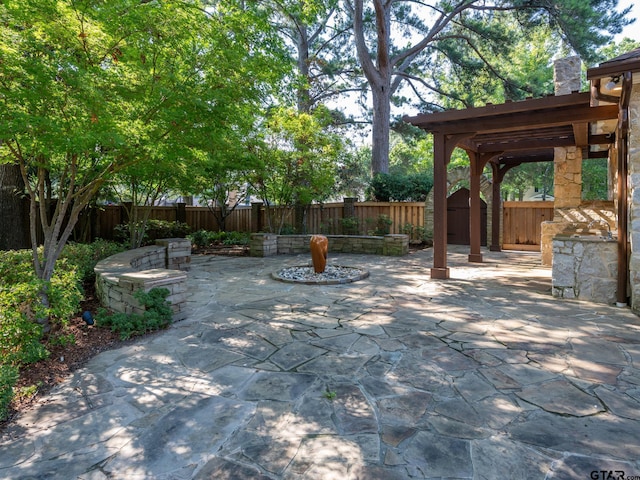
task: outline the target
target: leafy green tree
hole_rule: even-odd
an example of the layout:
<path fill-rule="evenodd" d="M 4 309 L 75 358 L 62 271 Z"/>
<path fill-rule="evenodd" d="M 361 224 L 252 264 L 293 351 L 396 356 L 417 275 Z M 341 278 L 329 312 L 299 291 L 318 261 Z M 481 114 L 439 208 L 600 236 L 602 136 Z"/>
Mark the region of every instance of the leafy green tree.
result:
<path fill-rule="evenodd" d="M 273 91 L 269 86 L 281 72 L 277 40 L 261 28 L 267 24 L 258 14 L 238 8 L 235 2 L 218 2 L 213 10 L 204 10 L 200 1 L 161 2 L 78 0 L 7 0 L 0 5 L 0 42 L 2 53 L 0 76 L 0 106 L 4 112 L 0 128 L 2 163 L 19 164 L 29 199 L 34 268 L 41 283 L 42 304 L 49 306 L 49 284 L 57 260 L 78 219 L 78 215 L 110 177 L 136 165 L 179 159 L 186 162 L 213 148 L 211 138 L 225 137 L 233 142 L 252 127 L 255 108 Z M 42 255 L 38 255 L 37 221 L 45 234 Z M 48 317 L 37 320 L 48 329 Z"/>
<path fill-rule="evenodd" d="M 603 61 L 610 60 L 618 56 L 631 51 L 637 48 L 640 48 L 640 41 L 634 40 L 630 38 L 626 37 L 617 43 L 611 43 L 604 46 L 597 51 L 597 57 L 599 61 Z"/>
<path fill-rule="evenodd" d="M 250 194 L 250 190 L 249 183 L 250 175 L 249 171 L 237 170 L 226 167 L 218 171 L 211 170 L 206 177 L 207 183 L 199 192 L 199 196 L 205 201 L 209 210 L 216 219 L 221 231 L 226 231 L 226 221 L 239 205 L 243 203 Z"/>
<path fill-rule="evenodd" d="M 171 188 L 173 177 L 171 173 L 177 167 L 173 161 L 170 165 L 154 162 L 153 166 L 142 162 L 118 173 L 109 179 L 108 185 L 111 196 L 117 198 L 119 202 L 125 209 L 128 220 L 129 242 L 129 248 L 137 248 L 142 245 L 152 206 L 156 204 L 163 194 Z"/>
<path fill-rule="evenodd" d="M 540 192 L 544 200 L 546 196 L 553 196 L 553 162 L 533 162 L 531 163 L 525 163 L 508 171 L 505 176 L 501 186 L 503 197 L 522 201 L 527 190 L 531 188 L 535 188 Z"/>
<path fill-rule="evenodd" d="M 346 152 L 341 156 L 337 166 L 335 188 L 332 195 L 336 197 L 346 197 L 363 198 L 371 180 L 369 172 L 370 168 L 371 149 L 367 146 L 362 146 L 356 149 Z"/>
<path fill-rule="evenodd" d="M 582 163 L 582 200 L 609 200 L 608 167 L 608 158 L 600 158 L 598 159 L 585 159 Z"/>
<path fill-rule="evenodd" d="M 271 10 L 270 19 L 275 28 L 279 31 L 289 49 L 292 61 L 296 66 L 290 83 L 298 111 L 309 113 L 317 105 L 353 89 L 352 78 L 354 74 L 355 59 L 351 53 L 351 26 L 340 5 L 339 0 L 268 0 L 262 3 L 263 8 Z"/>
<path fill-rule="evenodd" d="M 516 27 L 527 31 L 546 23 L 565 43 L 589 61 L 594 58 L 594 48 L 602 45 L 611 38 L 606 33 L 619 33 L 622 27 L 630 22 L 624 18 L 629 8 L 620 13 L 614 10 L 618 0 L 562 0 L 551 2 L 547 0 L 477 0 L 428 2 L 377 0 L 344 0 L 353 18 L 354 34 L 358 59 L 371 93 L 373 130 L 372 173 L 386 173 L 389 167 L 389 129 L 392 103 L 401 101 L 400 86 L 406 85 L 429 106 L 431 92 L 445 93 L 423 76 L 424 71 L 450 72 L 487 69 L 511 90 L 518 83 L 504 75 L 496 68 L 513 46 L 511 34 Z M 510 30 L 504 19 L 517 22 Z"/>
<path fill-rule="evenodd" d="M 265 201 L 269 230 L 277 234 L 282 230 L 286 217 L 286 207 L 299 206 L 306 209 L 313 201 L 322 201 L 327 199 L 335 182 L 335 166 L 344 149 L 344 140 L 342 135 L 326 133 L 332 119 L 329 109 L 319 107 L 311 113 L 299 113 L 294 109 L 278 109 L 273 111 L 266 126 L 267 136 L 260 158 L 262 165 L 253 172 L 251 179 L 252 189 Z"/>

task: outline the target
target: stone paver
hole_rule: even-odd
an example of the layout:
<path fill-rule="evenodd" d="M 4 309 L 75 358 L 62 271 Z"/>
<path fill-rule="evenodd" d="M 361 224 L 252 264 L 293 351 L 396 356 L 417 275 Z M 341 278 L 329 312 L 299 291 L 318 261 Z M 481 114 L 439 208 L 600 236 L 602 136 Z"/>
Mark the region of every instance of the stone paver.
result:
<path fill-rule="evenodd" d="M 371 277 L 352 284 L 313 286 L 278 282 L 270 277 L 273 270 L 310 261 L 302 255 L 261 258 L 194 257 L 189 278 L 188 318 L 131 345 L 100 354 L 6 428 L 0 436 L 0 479 L 262 479 L 537 479 L 589 479 L 594 471 L 624 471 L 627 477 L 640 476 L 640 319 L 627 309 L 552 298 L 549 269 L 539 267 L 539 254 L 484 251 L 484 264 L 467 264 L 465 247 L 449 247 L 450 280 L 430 280 L 431 252 L 427 250 L 401 258 L 360 255 L 333 255 L 329 262 L 367 268 Z"/>

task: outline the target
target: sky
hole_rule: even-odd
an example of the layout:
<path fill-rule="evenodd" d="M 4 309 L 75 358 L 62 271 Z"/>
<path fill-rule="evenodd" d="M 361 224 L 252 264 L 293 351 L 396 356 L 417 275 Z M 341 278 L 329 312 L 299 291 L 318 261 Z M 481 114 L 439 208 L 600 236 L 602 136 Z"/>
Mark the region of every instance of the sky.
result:
<path fill-rule="evenodd" d="M 640 41 L 640 5 L 637 1 L 631 0 L 619 0 L 618 7 L 618 11 L 619 11 L 631 5 L 632 5 L 632 9 L 630 13 L 630 18 L 636 18 L 636 21 L 631 25 L 627 26 L 624 30 L 622 34 L 616 36 L 614 40 L 619 41 L 623 38 L 628 37 Z"/>

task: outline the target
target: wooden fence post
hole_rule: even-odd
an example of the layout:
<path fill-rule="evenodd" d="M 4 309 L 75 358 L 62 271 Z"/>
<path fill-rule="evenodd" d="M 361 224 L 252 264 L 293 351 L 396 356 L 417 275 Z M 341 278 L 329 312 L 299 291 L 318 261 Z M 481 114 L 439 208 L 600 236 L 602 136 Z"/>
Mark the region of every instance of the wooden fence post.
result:
<path fill-rule="evenodd" d="M 176 221 L 182 223 L 186 223 L 186 203 L 177 203 L 175 204 L 176 210 Z"/>
<path fill-rule="evenodd" d="M 358 199 L 354 197 L 344 197 L 343 202 L 343 218 L 350 218 L 355 217 L 355 203 L 356 203 Z"/>
<path fill-rule="evenodd" d="M 263 202 L 252 202 L 251 205 L 252 208 L 251 213 L 251 233 L 257 233 L 261 231 L 262 227 L 262 210 Z"/>

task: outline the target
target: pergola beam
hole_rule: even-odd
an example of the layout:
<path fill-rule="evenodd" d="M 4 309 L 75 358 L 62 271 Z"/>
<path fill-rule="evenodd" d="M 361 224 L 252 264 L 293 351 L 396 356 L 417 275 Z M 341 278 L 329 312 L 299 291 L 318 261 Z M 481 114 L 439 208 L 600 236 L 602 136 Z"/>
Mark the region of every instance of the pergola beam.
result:
<path fill-rule="evenodd" d="M 484 166 L 491 160 L 494 173 L 494 204 L 497 196 L 499 202 L 499 186 L 495 185 L 496 180 L 501 182 L 507 170 L 526 162 L 553 161 L 553 148 L 575 146 L 588 150 L 588 145 L 606 145 L 613 142 L 612 136 L 590 134 L 589 123 L 618 118 L 618 105 L 590 106 L 590 92 L 574 93 L 567 95 L 548 97 L 468 109 L 405 117 L 405 121 L 434 134 L 434 263 L 431 273 L 432 278 L 450 278 L 447 263 L 447 167 L 453 149 L 458 146 L 466 150 L 471 160 L 470 223 L 471 247 L 469 261 L 482 261 L 479 244 L 480 234 L 480 202 L 479 182 Z M 496 231 L 492 231 L 492 249 L 496 247 Z M 498 217 L 494 206 L 494 217 Z"/>

